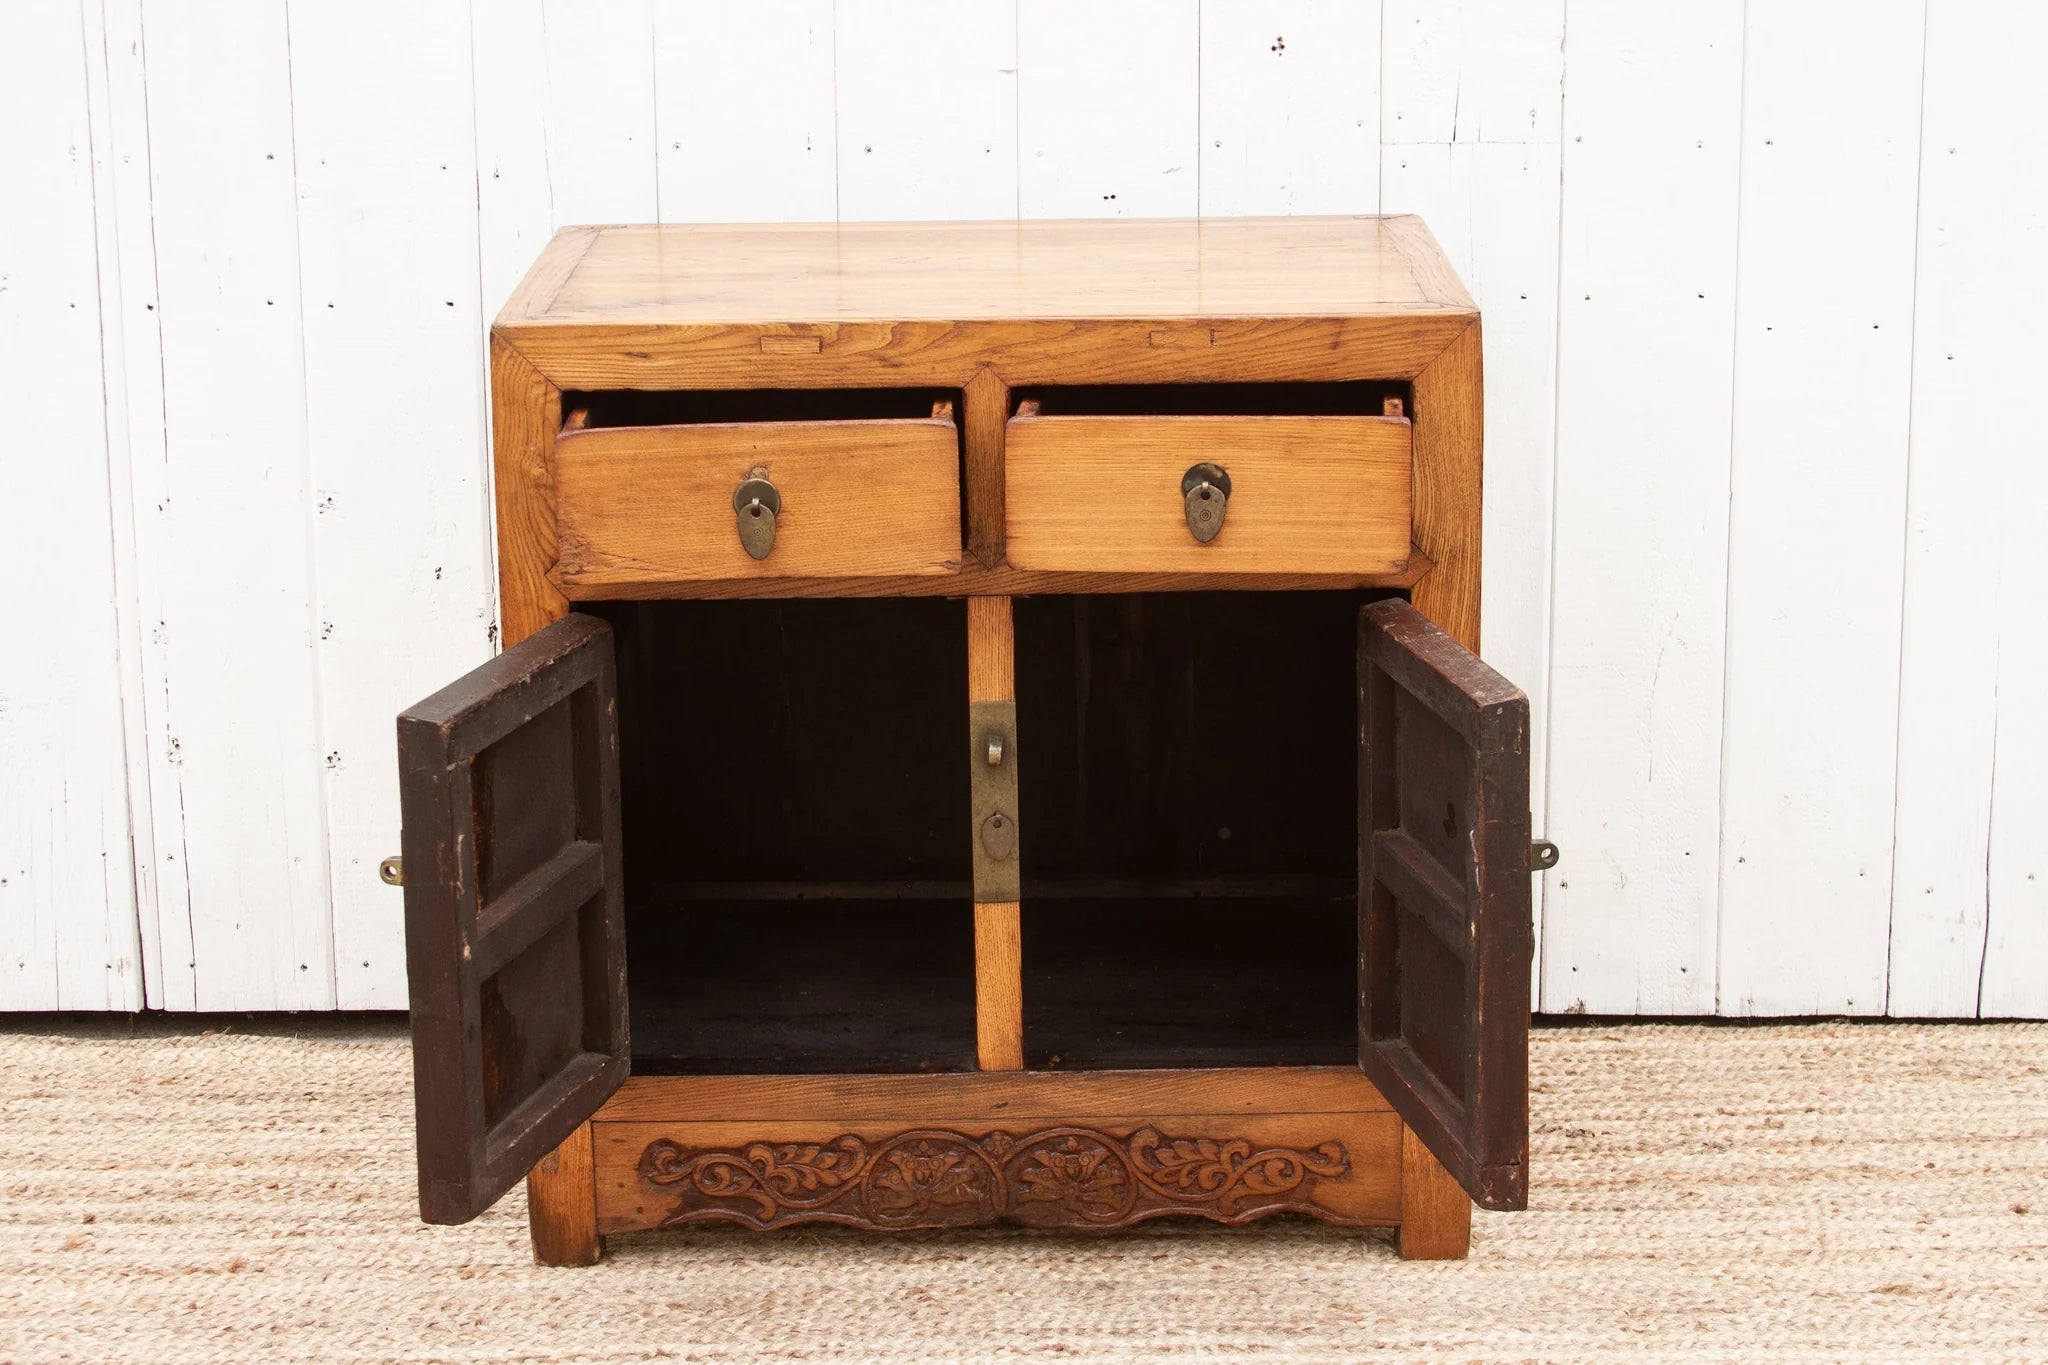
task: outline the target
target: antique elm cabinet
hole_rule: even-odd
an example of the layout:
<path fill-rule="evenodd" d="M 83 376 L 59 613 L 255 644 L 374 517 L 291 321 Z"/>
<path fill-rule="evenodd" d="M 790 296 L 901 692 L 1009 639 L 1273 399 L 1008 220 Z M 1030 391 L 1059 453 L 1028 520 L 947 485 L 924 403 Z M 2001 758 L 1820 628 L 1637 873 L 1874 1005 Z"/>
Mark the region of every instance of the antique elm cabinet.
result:
<path fill-rule="evenodd" d="M 717 1218 L 764 1230 L 817 1221 L 896 1230 L 988 1223 L 1103 1230 L 1176 1213 L 1236 1223 L 1283 1211 L 1398 1231 L 1403 1256 L 1462 1256 L 1472 1207 L 1520 1208 L 1526 1197 L 1526 1036 L 1531 942 L 1527 700 L 1479 660 L 1481 337 L 1476 308 L 1417 219 L 1348 219 L 576 228 L 556 237 L 509 302 L 490 335 L 503 654 L 400 716 L 403 852 L 385 871 L 405 888 L 423 1217 L 466 1221 L 525 1177 L 538 1259 L 589 1264 L 608 1234 Z"/>

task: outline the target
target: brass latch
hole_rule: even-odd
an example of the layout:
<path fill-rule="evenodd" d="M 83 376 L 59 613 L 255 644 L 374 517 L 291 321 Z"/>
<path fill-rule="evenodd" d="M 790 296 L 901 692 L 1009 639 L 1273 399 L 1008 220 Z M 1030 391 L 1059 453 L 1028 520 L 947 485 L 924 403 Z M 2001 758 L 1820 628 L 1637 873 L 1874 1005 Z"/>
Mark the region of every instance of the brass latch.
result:
<path fill-rule="evenodd" d="M 380 862 L 378 871 L 381 881 L 388 885 L 402 887 L 404 883 L 404 870 L 402 857 L 393 856 L 385 858 Z"/>
<path fill-rule="evenodd" d="M 1015 725 L 1015 701 L 982 701 L 969 704 L 973 895 L 977 903 L 1000 903 L 1021 900 Z"/>
<path fill-rule="evenodd" d="M 1529 846 L 1529 871 L 1534 872 L 1544 871 L 1555 867 L 1558 863 L 1560 856 L 1559 848 L 1555 843 L 1545 840 L 1534 840 Z"/>

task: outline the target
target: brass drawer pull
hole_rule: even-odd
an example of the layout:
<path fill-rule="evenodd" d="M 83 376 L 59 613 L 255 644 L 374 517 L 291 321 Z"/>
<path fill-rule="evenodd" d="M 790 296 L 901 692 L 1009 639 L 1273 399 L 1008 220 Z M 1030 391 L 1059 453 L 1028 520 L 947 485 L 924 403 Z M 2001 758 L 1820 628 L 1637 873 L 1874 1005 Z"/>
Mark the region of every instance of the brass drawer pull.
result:
<path fill-rule="evenodd" d="M 1223 528 L 1231 486 L 1230 475 L 1220 465 L 1204 462 L 1192 466 L 1184 473 L 1181 484 L 1187 523 L 1195 541 L 1206 544 L 1214 540 Z"/>
<path fill-rule="evenodd" d="M 774 547 L 777 519 L 781 505 L 779 491 L 757 471 L 739 485 L 733 496 L 738 538 L 746 553 L 755 560 L 766 559 Z"/>

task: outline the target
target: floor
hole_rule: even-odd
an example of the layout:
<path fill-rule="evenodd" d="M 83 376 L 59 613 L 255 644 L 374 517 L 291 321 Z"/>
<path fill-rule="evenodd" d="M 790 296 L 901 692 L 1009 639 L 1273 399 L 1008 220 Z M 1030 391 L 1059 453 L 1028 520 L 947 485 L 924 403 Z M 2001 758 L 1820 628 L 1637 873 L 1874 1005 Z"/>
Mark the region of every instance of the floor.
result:
<path fill-rule="evenodd" d="M 0 1042 L 0 1361 L 421 1361 L 1488 1360 L 2048 1361 L 2048 1025 L 1579 1026 L 1540 1029 L 1533 1045 L 1533 1195 L 1528 1213 L 1477 1215 L 1468 1263 L 1402 1264 L 1385 1240 L 1293 1221 L 1234 1231 L 1179 1224 L 1098 1240 L 1000 1231 L 879 1239 L 837 1230 L 761 1236 L 712 1229 L 617 1240 L 600 1268 L 549 1272 L 529 1263 L 521 1194 L 465 1228 L 426 1228 L 413 1219 L 409 1065 L 399 1025 L 376 1019 L 243 1022 L 195 1035 L 190 1024 L 13 1020 Z"/>

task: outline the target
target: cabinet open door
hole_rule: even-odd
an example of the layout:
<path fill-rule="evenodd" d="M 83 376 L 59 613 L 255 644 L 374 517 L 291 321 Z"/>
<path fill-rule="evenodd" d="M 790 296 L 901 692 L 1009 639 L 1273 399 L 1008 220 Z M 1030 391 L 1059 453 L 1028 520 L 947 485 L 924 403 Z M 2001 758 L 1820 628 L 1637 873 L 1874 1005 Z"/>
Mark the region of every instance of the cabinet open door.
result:
<path fill-rule="evenodd" d="M 1369 604 L 1361 613 L 1358 659 L 1360 701 L 1359 1064 L 1400 1115 L 1481 1207 L 1524 1208 L 1527 1189 L 1527 1042 L 1533 937 L 1530 888 L 1529 709 L 1525 695 L 1402 599 Z"/>
<path fill-rule="evenodd" d="M 404 887 L 421 1213 L 428 1223 L 461 1223 L 484 1211 L 591 1115 L 623 1083 L 629 1064 L 614 651 L 610 626 L 589 615 L 571 615 L 525 640 L 398 717 Z"/>

